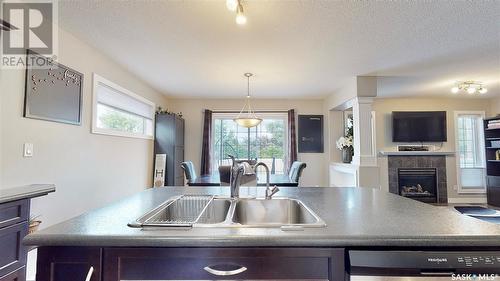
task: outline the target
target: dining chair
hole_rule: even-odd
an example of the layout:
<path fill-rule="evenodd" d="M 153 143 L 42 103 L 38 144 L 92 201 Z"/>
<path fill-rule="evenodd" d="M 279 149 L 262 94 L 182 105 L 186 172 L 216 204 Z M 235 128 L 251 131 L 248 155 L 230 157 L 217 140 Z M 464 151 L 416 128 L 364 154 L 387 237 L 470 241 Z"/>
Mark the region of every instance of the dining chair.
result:
<path fill-rule="evenodd" d="M 303 171 L 307 166 L 306 163 L 297 161 L 294 161 L 290 169 L 289 173 L 289 177 L 291 181 L 298 183 Z"/>
<path fill-rule="evenodd" d="M 220 182 L 221 186 L 229 186 L 230 184 L 230 178 L 231 170 L 231 166 L 227 165 L 222 165 L 218 167 L 219 173 Z"/>
<path fill-rule="evenodd" d="M 192 161 L 181 162 L 181 166 L 184 171 L 185 176 L 187 181 L 191 181 L 196 179 L 197 177 L 194 165 Z"/>
<path fill-rule="evenodd" d="M 227 165 L 222 165 L 218 167 L 219 173 L 220 182 L 221 186 L 228 186 L 230 185 L 231 173 L 231 166 Z M 241 186 L 256 186 L 257 184 L 257 179 L 256 175 L 243 175 L 241 178 Z"/>

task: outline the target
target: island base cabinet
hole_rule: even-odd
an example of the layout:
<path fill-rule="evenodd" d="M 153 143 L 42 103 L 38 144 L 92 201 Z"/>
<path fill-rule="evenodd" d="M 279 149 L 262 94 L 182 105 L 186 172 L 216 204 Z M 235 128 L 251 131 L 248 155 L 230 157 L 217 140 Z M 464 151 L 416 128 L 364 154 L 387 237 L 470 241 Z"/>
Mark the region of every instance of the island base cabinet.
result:
<path fill-rule="evenodd" d="M 7 274 L 3 276 L 0 276 L 0 281 L 24 281 L 26 280 L 25 273 L 25 267 L 23 267 L 13 272 Z"/>
<path fill-rule="evenodd" d="M 345 255 L 343 249 L 299 248 L 106 248 L 104 252 L 103 281 L 132 280 L 278 280 L 324 280 L 345 281 Z"/>
<path fill-rule="evenodd" d="M 101 257 L 102 249 L 100 248 L 82 247 L 40 247 L 38 249 L 36 281 L 101 281 L 101 265 L 102 261 Z"/>

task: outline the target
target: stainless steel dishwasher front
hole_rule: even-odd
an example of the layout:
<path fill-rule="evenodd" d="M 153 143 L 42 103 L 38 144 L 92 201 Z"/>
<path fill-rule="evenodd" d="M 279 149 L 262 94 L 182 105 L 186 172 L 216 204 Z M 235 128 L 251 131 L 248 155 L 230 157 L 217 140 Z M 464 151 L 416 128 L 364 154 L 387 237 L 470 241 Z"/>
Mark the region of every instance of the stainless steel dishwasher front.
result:
<path fill-rule="evenodd" d="M 500 251 L 465 251 L 458 249 L 457 250 L 435 251 L 420 251 L 416 250 L 404 251 L 388 251 L 352 250 L 348 251 L 350 280 L 357 281 L 429 281 L 452 280 L 496 280 L 500 281 Z"/>

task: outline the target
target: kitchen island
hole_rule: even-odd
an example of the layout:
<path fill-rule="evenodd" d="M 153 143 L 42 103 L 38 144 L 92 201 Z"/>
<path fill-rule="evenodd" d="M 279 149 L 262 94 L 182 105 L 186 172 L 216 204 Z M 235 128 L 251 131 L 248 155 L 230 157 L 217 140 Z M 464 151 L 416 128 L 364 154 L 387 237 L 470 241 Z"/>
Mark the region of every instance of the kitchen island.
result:
<path fill-rule="evenodd" d="M 300 199 L 326 223 L 325 227 L 301 228 L 286 230 L 279 228 L 200 227 L 186 228 L 133 228 L 126 225 L 172 197 L 185 194 L 229 196 L 229 187 L 167 187 L 146 190 L 109 206 L 95 210 L 27 236 L 24 240 L 24 244 L 38 246 L 37 281 L 87 280 L 97 281 L 136 280 L 163 280 L 250 279 L 345 280 L 349 274 L 349 251 L 375 250 L 380 251 L 448 251 L 456 253 L 467 251 L 500 251 L 500 226 L 471 218 L 445 208 L 433 206 L 370 188 L 283 188 L 275 197 L 288 197 Z M 241 187 L 240 197 L 264 196 L 264 188 Z M 485 273 L 500 272 L 499 263 L 493 263 Z"/>
<path fill-rule="evenodd" d="M 23 238 L 27 235 L 32 223 L 36 223 L 30 217 L 30 205 L 33 198 L 44 196 L 55 191 L 55 186 L 52 184 L 34 184 L 4 189 L 0 189 L 0 281 L 21 281 L 25 279 L 27 254 L 27 248 L 22 245 Z"/>

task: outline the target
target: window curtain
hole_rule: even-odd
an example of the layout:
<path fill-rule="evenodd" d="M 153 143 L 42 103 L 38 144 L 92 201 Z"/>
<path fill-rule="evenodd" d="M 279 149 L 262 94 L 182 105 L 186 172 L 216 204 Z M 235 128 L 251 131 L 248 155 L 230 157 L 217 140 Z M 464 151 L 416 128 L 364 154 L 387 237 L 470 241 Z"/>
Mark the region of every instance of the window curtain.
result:
<path fill-rule="evenodd" d="M 291 167 L 294 161 L 297 161 L 297 147 L 296 132 L 295 111 L 294 109 L 290 109 L 289 111 L 288 109 L 288 148 L 287 167 L 286 165 L 288 172 Z"/>
<path fill-rule="evenodd" d="M 201 164 L 200 175 L 207 175 L 211 174 L 211 150 L 212 124 L 212 117 L 213 111 L 206 109 L 204 112 L 203 125 L 203 132 L 202 147 L 201 160 Z"/>

